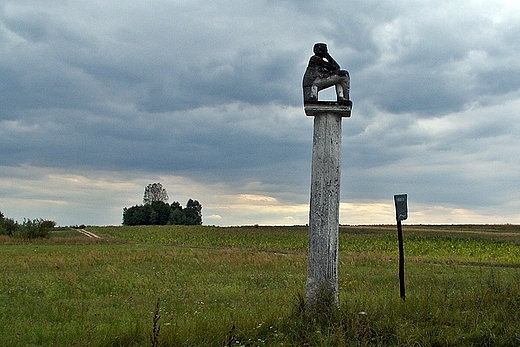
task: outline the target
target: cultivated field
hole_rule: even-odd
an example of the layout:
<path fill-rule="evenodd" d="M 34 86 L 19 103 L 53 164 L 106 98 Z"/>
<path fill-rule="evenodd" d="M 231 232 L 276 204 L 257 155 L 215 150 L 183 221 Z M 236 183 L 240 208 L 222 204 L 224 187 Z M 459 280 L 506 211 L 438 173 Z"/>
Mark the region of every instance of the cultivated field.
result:
<path fill-rule="evenodd" d="M 225 228 L 205 226 L 91 227 L 86 229 L 102 237 L 97 240 L 71 230 L 54 232 L 49 239 L 30 241 L 5 237 L 0 238 L 0 346 L 376 346 L 520 346 L 520 227 L 512 225 L 494 226 L 411 226 L 404 224 L 407 298 L 404 303 L 399 297 L 396 226 L 358 226 L 340 227 L 340 309 L 323 321 L 307 319 L 300 310 L 305 290 L 307 258 L 307 227 L 247 227 Z M 159 314 L 154 319 L 157 302 Z"/>

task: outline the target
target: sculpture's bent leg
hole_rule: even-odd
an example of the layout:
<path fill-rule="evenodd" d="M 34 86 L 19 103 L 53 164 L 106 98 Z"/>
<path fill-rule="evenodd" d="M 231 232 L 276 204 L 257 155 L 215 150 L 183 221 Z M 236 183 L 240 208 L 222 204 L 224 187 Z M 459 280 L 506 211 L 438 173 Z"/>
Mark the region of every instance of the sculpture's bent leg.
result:
<path fill-rule="evenodd" d="M 336 93 L 338 102 L 345 102 L 349 100 L 349 85 L 348 81 L 343 81 L 340 83 L 336 84 Z"/>
<path fill-rule="evenodd" d="M 343 103 L 348 101 L 349 97 L 350 79 L 348 75 L 335 75 L 325 78 L 316 78 L 313 82 L 311 86 L 303 86 L 304 96 L 304 102 L 318 102 L 318 92 L 322 90 L 330 87 L 335 86 L 336 93 L 337 97 L 337 101 Z"/>
<path fill-rule="evenodd" d="M 335 85 L 335 87 L 337 98 L 338 101 L 347 100 L 344 95 L 344 89 L 342 84 L 340 83 L 339 83 Z"/>
<path fill-rule="evenodd" d="M 317 102 L 318 100 L 318 87 L 314 85 L 310 86 L 303 87 L 304 98 L 304 102 Z"/>
<path fill-rule="evenodd" d="M 349 78 L 348 72 L 341 70 L 341 75 L 337 76 L 336 91 L 338 102 L 345 102 L 349 100 L 350 80 L 350 76 Z"/>

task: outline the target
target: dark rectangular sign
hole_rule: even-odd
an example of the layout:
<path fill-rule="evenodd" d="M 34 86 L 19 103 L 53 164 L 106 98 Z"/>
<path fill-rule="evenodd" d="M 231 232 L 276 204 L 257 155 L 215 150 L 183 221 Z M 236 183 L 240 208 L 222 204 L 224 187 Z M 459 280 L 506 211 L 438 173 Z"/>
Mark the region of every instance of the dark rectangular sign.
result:
<path fill-rule="evenodd" d="M 398 195 L 394 195 L 394 199 L 396 211 L 396 217 L 397 221 L 399 221 L 406 220 L 408 216 L 407 203 L 407 194 L 400 194 Z"/>

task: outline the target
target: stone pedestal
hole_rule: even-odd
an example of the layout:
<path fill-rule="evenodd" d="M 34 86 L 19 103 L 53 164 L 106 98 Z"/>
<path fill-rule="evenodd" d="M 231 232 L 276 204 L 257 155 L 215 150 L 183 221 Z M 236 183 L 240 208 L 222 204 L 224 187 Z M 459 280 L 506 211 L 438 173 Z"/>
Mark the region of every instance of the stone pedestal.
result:
<path fill-rule="evenodd" d="M 351 105 L 343 105 L 333 102 L 317 102 L 312 104 L 305 104 L 305 111 L 308 116 L 314 116 L 314 128 L 312 158 L 309 226 L 309 251 L 307 285 L 306 292 L 307 305 L 312 306 L 317 303 L 318 299 L 325 300 L 325 304 L 338 303 L 338 244 L 340 193 L 341 159 L 342 117 L 350 117 Z"/>

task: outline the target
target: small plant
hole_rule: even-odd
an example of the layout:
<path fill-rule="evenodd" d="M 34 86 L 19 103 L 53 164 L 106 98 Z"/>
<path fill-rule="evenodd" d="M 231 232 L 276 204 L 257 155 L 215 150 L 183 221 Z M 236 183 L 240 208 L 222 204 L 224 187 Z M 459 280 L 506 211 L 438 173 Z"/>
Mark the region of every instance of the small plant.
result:
<path fill-rule="evenodd" d="M 160 318 L 159 311 L 160 313 L 160 300 L 158 297 L 156 304 L 155 310 L 153 318 L 153 327 L 152 332 L 149 337 L 152 345 L 152 347 L 158 347 L 159 345 L 159 339 L 160 327 L 158 323 Z"/>
<path fill-rule="evenodd" d="M 309 304 L 306 300 L 305 296 L 300 293 L 297 293 L 293 311 L 286 321 L 287 326 L 282 328 L 290 337 L 293 342 L 298 345 L 330 345 L 331 341 L 338 335 L 336 331 L 343 330 L 341 312 L 336 303 L 330 300 L 330 295 L 326 295 L 326 291 L 322 291 L 313 304 Z"/>
<path fill-rule="evenodd" d="M 318 293 L 313 302 L 307 302 L 305 305 L 305 318 L 322 328 L 329 327 L 336 325 L 340 321 L 338 304 L 335 300 L 335 295 L 331 289 L 325 286 L 323 286 L 318 289 Z M 301 307 L 302 303 L 298 303 L 298 307 Z M 306 300 L 300 297 L 299 301 Z"/>
<path fill-rule="evenodd" d="M 233 325 L 231 329 L 227 335 L 227 342 L 226 347 L 230 347 L 233 346 L 235 341 L 236 341 L 236 337 L 234 333 L 235 329 L 235 325 Z"/>

